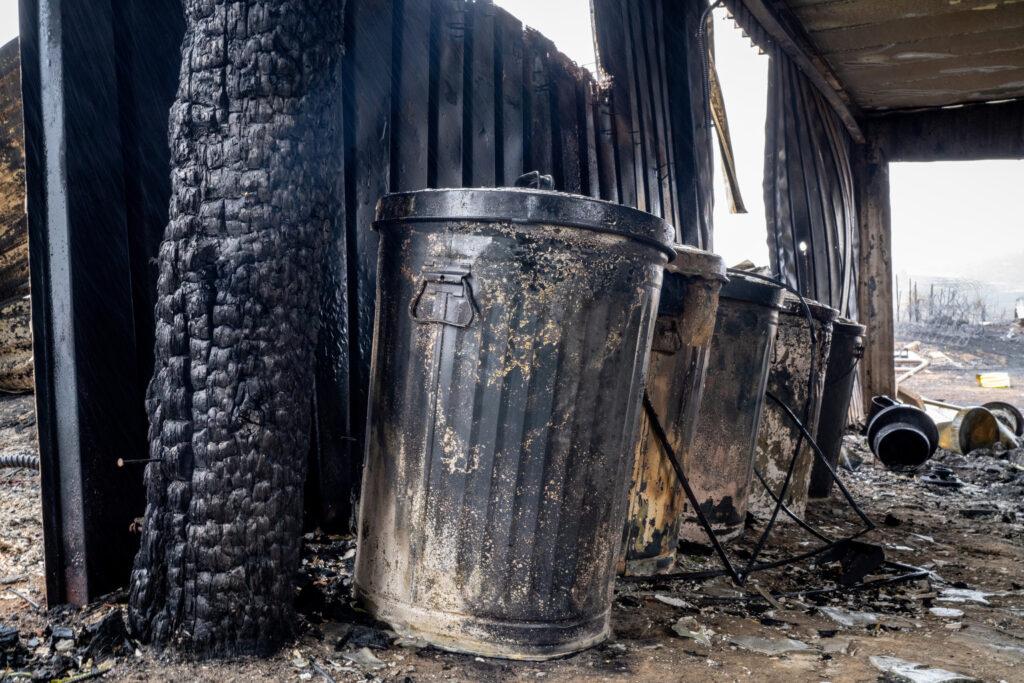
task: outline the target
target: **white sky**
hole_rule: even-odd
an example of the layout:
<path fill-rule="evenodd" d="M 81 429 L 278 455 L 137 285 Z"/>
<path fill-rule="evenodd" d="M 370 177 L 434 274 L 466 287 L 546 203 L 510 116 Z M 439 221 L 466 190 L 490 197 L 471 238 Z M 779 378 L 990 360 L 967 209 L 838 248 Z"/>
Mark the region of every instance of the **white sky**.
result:
<path fill-rule="evenodd" d="M 10 40 L 18 35 L 18 0 L 0 0 L 0 45 L 6 44 Z"/>
<path fill-rule="evenodd" d="M 1012 285 L 1024 282 L 1024 160 L 891 165 L 894 271 L 916 277 L 963 277 Z M 720 169 L 715 168 L 715 249 L 731 264 L 748 257 L 760 264 L 768 262 L 762 192 L 764 129 L 768 59 L 753 48 L 720 10 L 716 11 L 715 29 L 717 63 L 725 97 L 742 193 L 750 214 L 729 215 L 726 205 Z M 588 0 L 494 0 L 498 4 L 552 39 L 558 47 L 580 64 L 593 70 L 595 59 Z M 18 34 L 17 0 L 0 0 L 0 45 Z"/>

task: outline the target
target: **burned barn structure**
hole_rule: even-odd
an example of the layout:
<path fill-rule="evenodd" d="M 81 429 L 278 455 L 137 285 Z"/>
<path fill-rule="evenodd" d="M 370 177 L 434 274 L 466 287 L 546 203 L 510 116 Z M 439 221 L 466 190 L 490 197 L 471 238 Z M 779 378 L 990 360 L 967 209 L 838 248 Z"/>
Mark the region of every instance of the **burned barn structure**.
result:
<path fill-rule="evenodd" d="M 357 523 L 374 367 L 391 365 L 374 356 L 379 281 L 396 288 L 398 266 L 379 258 L 378 202 L 386 195 L 444 188 L 462 191 L 463 209 L 531 173 L 550 177 L 551 189 L 616 204 L 601 220 L 632 216 L 647 232 L 629 237 L 687 262 L 685 246 L 713 252 L 714 129 L 708 77 L 713 41 L 706 30 L 709 4 L 690 0 L 591 0 L 598 65 L 596 75 L 571 62 L 550 40 L 487 0 L 346 0 L 341 55 L 325 116 L 337 136 L 325 136 L 318 155 L 337 168 L 329 190 L 336 201 L 322 258 L 310 264 L 322 283 L 312 385 L 299 400 L 310 413 L 304 525 L 349 533 Z M 172 197 L 170 111 L 178 93 L 186 20 L 179 0 L 21 0 L 20 39 L 35 379 L 44 512 L 47 600 L 80 605 L 127 584 L 146 502 L 143 474 L 148 455 L 146 392 L 153 373 L 160 252 Z M 896 395 L 888 164 L 893 161 L 1024 158 L 1024 3 L 927 0 L 914 12 L 879 0 L 720 0 L 752 42 L 770 56 L 764 187 L 770 266 L 778 286 L 737 277 L 720 294 L 733 307 L 783 308 L 780 285 L 813 302 L 821 350 L 836 333 L 865 344 L 856 380 L 842 383 L 854 416 L 863 417 L 874 395 Z M 448 263 L 396 310 L 461 329 L 479 315 L 465 273 Z M 713 320 L 673 351 L 700 347 L 702 376 Z M 847 424 L 843 408 L 826 412 L 834 442 Z M 645 298 L 645 318 L 622 329 L 654 328 L 655 310 Z M 593 214 L 564 223 L 567 229 L 595 229 Z M 827 350 L 809 362 L 825 384 Z M 800 296 L 781 312 L 803 324 Z M 470 302 L 454 313 L 437 303 L 443 296 Z M 384 203 L 402 220 L 424 210 Z M 744 515 L 731 509 L 721 522 L 742 529 Z M 781 410 L 759 394 L 749 410 Z M 430 315 L 417 308 L 425 291 L 436 297 Z M 716 307 L 724 275 L 708 276 Z M 764 366 L 771 344 L 750 351 Z M 228 11 L 210 23 L 243 20 Z M 380 472 L 371 469 L 368 482 L 380 488 Z M 757 419 L 744 439 L 753 448 Z M 622 277 L 622 288 L 648 286 Z M 593 268 L 615 269 L 595 258 Z M 667 224 L 675 234 L 655 236 Z"/>

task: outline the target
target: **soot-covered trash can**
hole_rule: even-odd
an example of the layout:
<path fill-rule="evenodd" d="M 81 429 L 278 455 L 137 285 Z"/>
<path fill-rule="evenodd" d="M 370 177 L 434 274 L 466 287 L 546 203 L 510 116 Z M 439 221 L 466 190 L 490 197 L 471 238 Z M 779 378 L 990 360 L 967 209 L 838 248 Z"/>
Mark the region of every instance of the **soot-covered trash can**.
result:
<path fill-rule="evenodd" d="M 806 300 L 815 330 L 815 344 L 811 344 L 808 321 L 798 297 L 787 294 L 784 298 L 769 373 L 767 391 L 779 399 L 800 418 L 811 435 L 816 433 L 820 413 L 822 393 L 831 343 L 832 323 L 838 312 L 818 302 Z M 769 399 L 765 403 L 754 464 L 776 497 L 781 494 L 788 469 L 801 434 L 799 428 L 790 420 L 781 407 Z M 815 456 L 809 442 L 804 438 L 783 501 L 794 514 L 802 516 L 806 509 L 811 470 Z M 770 517 L 776 503 L 759 482 L 752 486 L 749 506 L 751 511 L 764 519 Z M 815 373 L 812 384 L 808 382 L 812 356 L 814 360 Z M 810 394 L 810 409 L 805 421 L 805 408 Z M 788 522 L 789 518 L 781 513 L 777 521 Z"/>
<path fill-rule="evenodd" d="M 843 434 L 847 426 L 849 409 L 859 362 L 863 355 L 866 327 L 854 321 L 838 318 L 833 323 L 833 331 L 824 385 L 821 410 L 816 439 L 822 453 L 834 470 L 838 463 Z M 809 488 L 809 498 L 828 498 L 833 484 L 833 478 L 827 467 L 815 457 Z"/>
<path fill-rule="evenodd" d="M 650 214 L 602 201 L 542 190 L 510 189 L 429 190 L 388 196 L 379 203 L 376 226 L 381 236 L 366 456 L 360 511 L 354 588 L 371 612 L 399 632 L 450 650 L 515 659 L 547 659 L 583 649 L 607 638 L 615 572 L 625 514 L 628 477 L 664 266 L 672 257 L 672 227 Z"/>
<path fill-rule="evenodd" d="M 694 447 L 686 452 L 683 466 L 701 509 L 720 541 L 731 540 L 743 531 L 753 473 L 754 454 L 762 413 L 770 359 L 777 328 L 782 292 L 781 288 L 734 271 L 729 273 L 729 282 L 722 289 L 698 418 Z M 685 498 L 679 537 L 691 543 L 708 544 L 707 534 Z"/>
<path fill-rule="evenodd" d="M 716 255 L 688 247 L 676 247 L 676 259 L 666 268 L 651 351 L 647 390 L 654 408 L 675 452 L 681 456 L 691 447 L 721 287 L 726 280 L 723 260 Z M 642 411 L 629 496 L 629 507 L 624 534 L 622 572 L 629 575 L 649 575 L 673 570 L 676 553 L 681 505 L 685 499 L 674 471 L 650 425 L 647 414 Z"/>

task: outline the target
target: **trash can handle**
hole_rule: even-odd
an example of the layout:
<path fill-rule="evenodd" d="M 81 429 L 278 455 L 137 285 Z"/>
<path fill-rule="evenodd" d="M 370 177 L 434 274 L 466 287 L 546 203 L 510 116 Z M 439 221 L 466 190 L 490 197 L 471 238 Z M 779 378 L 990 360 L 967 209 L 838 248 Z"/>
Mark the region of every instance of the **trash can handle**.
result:
<path fill-rule="evenodd" d="M 422 273 L 422 280 L 410 306 L 411 319 L 420 324 L 444 324 L 465 329 L 471 325 L 479 311 L 469 279 L 470 270 L 455 266 L 448 266 L 441 268 L 430 267 Z M 429 311 L 426 306 L 420 307 L 429 288 L 432 294 Z"/>

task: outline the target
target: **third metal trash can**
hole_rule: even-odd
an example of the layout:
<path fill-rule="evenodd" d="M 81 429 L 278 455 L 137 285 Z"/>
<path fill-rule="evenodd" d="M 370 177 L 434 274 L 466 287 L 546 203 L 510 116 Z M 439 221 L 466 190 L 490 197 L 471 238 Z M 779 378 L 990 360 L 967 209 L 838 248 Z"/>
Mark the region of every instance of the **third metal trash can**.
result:
<path fill-rule="evenodd" d="M 848 416 L 858 362 L 863 357 L 865 327 L 854 321 L 838 318 L 833 323 L 833 331 L 824 386 L 821 410 L 816 440 L 824 455 L 833 469 L 837 466 L 844 432 L 849 421 Z M 827 498 L 830 494 L 834 478 L 825 466 L 815 457 L 809 488 L 809 498 Z"/>
<path fill-rule="evenodd" d="M 683 466 L 701 508 L 719 540 L 726 541 L 740 534 L 744 526 L 753 470 L 754 454 L 764 401 L 764 395 L 783 289 L 732 270 L 728 283 L 722 289 L 699 414 L 694 448 L 686 452 Z M 680 538 L 693 543 L 708 544 L 709 540 L 695 513 L 684 499 Z"/>
<path fill-rule="evenodd" d="M 691 447 L 721 286 L 726 281 L 724 263 L 720 257 L 705 251 L 678 246 L 675 259 L 666 269 L 651 352 L 647 389 L 650 399 L 674 451 L 682 458 Z M 685 500 L 672 467 L 651 427 L 646 413 L 641 413 L 635 459 L 629 494 L 629 508 L 624 534 L 622 571 L 629 575 L 647 575 L 672 571 L 676 554 L 681 504 Z"/>
<path fill-rule="evenodd" d="M 767 391 L 779 399 L 795 413 L 812 436 L 816 433 L 820 412 L 822 393 L 831 343 L 832 323 L 838 313 L 835 309 L 814 301 L 806 300 L 814 326 L 816 342 L 812 347 L 807 319 L 798 297 L 786 294 L 781 312 L 769 374 Z M 755 466 L 775 496 L 781 493 L 788 469 L 801 434 L 799 429 L 775 402 L 769 399 L 765 403 L 756 452 Z M 803 440 L 783 502 L 795 515 L 802 516 L 805 512 L 811 470 L 815 456 L 808 440 Z M 750 509 L 765 520 L 772 514 L 776 502 L 758 481 L 753 485 L 750 500 Z M 808 382 L 813 353 L 815 370 L 812 384 Z M 782 522 L 790 521 L 786 515 L 780 513 L 778 520 Z M 808 395 L 810 408 L 805 417 Z"/>
<path fill-rule="evenodd" d="M 615 572 L 626 509 L 626 492 L 650 342 L 665 263 L 672 258 L 672 227 L 650 214 L 606 202 L 548 191 L 519 189 L 422 190 L 383 198 L 376 225 L 381 235 L 366 455 L 360 510 L 354 589 L 373 614 L 403 634 L 420 638 L 442 648 L 494 657 L 543 660 L 577 651 L 607 638 Z"/>

